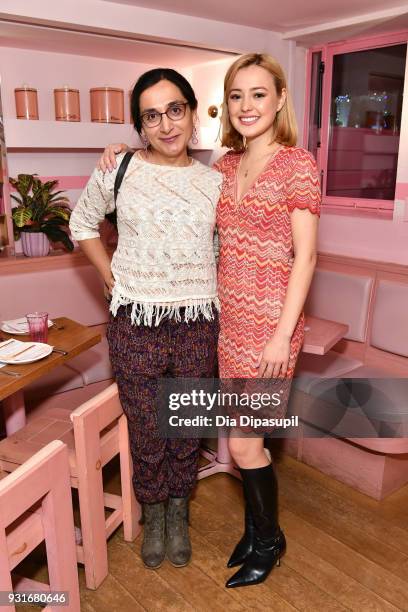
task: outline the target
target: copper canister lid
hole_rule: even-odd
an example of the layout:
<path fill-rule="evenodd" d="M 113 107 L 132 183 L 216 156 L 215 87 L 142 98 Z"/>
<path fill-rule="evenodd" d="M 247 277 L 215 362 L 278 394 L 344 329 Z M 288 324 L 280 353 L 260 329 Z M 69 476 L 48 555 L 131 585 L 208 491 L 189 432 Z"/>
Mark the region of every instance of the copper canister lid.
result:
<path fill-rule="evenodd" d="M 22 87 L 20 88 L 15 88 L 14 91 L 17 92 L 21 92 L 26 91 L 33 92 L 37 93 L 37 89 L 33 88 L 26 87 Z"/>
<path fill-rule="evenodd" d="M 106 87 L 95 87 L 97 88 L 92 88 L 91 87 L 90 92 L 99 91 L 113 91 L 123 93 L 123 89 L 118 88 Z"/>
<path fill-rule="evenodd" d="M 54 89 L 54 92 L 66 92 L 79 93 L 79 89 L 76 89 L 65 87 L 61 88 L 58 88 Z"/>

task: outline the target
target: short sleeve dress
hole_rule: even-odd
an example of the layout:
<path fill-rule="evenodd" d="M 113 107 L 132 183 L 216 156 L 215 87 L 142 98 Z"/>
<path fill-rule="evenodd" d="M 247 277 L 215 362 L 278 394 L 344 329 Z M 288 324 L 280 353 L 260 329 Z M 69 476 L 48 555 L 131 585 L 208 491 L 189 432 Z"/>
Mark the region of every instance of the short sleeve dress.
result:
<path fill-rule="evenodd" d="M 218 288 L 221 307 L 219 347 L 219 366 L 221 378 L 256 378 L 259 358 L 267 340 L 273 336 L 283 307 L 294 257 L 291 224 L 291 212 L 296 208 L 307 209 L 314 214 L 320 215 L 320 182 L 315 160 L 309 152 L 299 147 L 282 146 L 269 161 L 261 173 L 239 202 L 236 197 L 237 175 L 243 152 L 229 152 L 214 165 L 223 175 L 223 184 L 217 211 L 217 222 L 220 241 L 220 254 L 218 274 Z M 287 377 L 291 379 L 304 337 L 304 317 L 303 312 L 298 321 L 291 340 L 290 358 Z"/>

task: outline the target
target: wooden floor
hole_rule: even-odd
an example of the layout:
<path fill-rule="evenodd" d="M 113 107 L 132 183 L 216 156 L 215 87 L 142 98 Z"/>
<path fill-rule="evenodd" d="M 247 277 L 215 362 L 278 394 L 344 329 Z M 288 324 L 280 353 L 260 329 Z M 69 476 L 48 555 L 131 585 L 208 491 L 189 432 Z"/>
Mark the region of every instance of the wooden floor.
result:
<path fill-rule="evenodd" d="M 227 590 L 223 585 L 232 572 L 225 568 L 226 561 L 241 532 L 242 516 L 241 484 L 231 476 L 219 474 L 200 482 L 191 505 L 191 532 L 194 552 L 191 565 L 176 570 L 167 560 L 157 571 L 145 569 L 140 559 L 140 537 L 133 545 L 123 542 L 122 530 L 118 530 L 109 541 L 109 575 L 97 591 L 87 590 L 84 585 L 84 571 L 80 566 L 81 608 L 83 612 L 189 611 L 236 612 L 244 610 L 281 611 L 301 610 L 315 612 L 350 610 L 361 612 L 401 610 L 408 610 L 408 486 L 379 503 L 288 457 L 283 457 L 278 464 L 281 504 L 280 520 L 288 541 L 288 548 L 280 568 L 275 568 L 266 583 L 250 588 Z M 45 569 L 37 567 L 35 573 L 39 578 Z M 20 610 L 27 612 L 36 609 L 26 606 Z"/>

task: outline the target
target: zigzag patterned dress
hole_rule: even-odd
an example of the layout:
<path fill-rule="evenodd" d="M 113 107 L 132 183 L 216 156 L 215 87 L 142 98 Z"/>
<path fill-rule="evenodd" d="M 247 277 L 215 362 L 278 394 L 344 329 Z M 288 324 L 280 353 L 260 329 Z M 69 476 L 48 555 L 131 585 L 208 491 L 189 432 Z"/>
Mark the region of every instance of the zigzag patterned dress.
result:
<path fill-rule="evenodd" d="M 217 222 L 220 240 L 220 255 L 218 275 L 219 295 L 221 306 L 219 348 L 220 378 L 253 378 L 257 376 L 259 358 L 267 340 L 273 336 L 282 310 L 294 257 L 290 215 L 295 207 L 306 209 L 315 214 L 320 214 L 320 188 L 318 172 L 313 156 L 303 148 L 282 146 L 269 161 L 264 169 L 238 203 L 236 198 L 237 175 L 243 152 L 229 152 L 213 166 L 223 174 L 224 179 L 217 211 Z M 297 358 L 302 346 L 304 331 L 304 314 L 299 318 L 291 340 L 290 360 L 287 377 L 292 378 Z"/>

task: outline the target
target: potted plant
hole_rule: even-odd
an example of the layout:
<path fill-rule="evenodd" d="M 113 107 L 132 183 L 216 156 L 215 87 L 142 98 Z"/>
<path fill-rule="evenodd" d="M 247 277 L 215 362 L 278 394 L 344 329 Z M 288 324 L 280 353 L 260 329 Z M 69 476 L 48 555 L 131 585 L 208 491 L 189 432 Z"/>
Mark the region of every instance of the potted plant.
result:
<path fill-rule="evenodd" d="M 68 225 L 71 212 L 68 198 L 61 195 L 64 191 L 54 191 L 58 181 L 54 180 L 43 183 L 35 174 L 19 174 L 17 179 L 10 178 L 10 183 L 16 190 L 19 195 L 10 195 L 19 204 L 12 211 L 14 234 L 16 240 L 21 237 L 23 251 L 26 256 L 46 256 L 49 251 L 49 242 L 60 242 L 69 251 L 73 251 L 74 245 L 64 227 Z"/>

